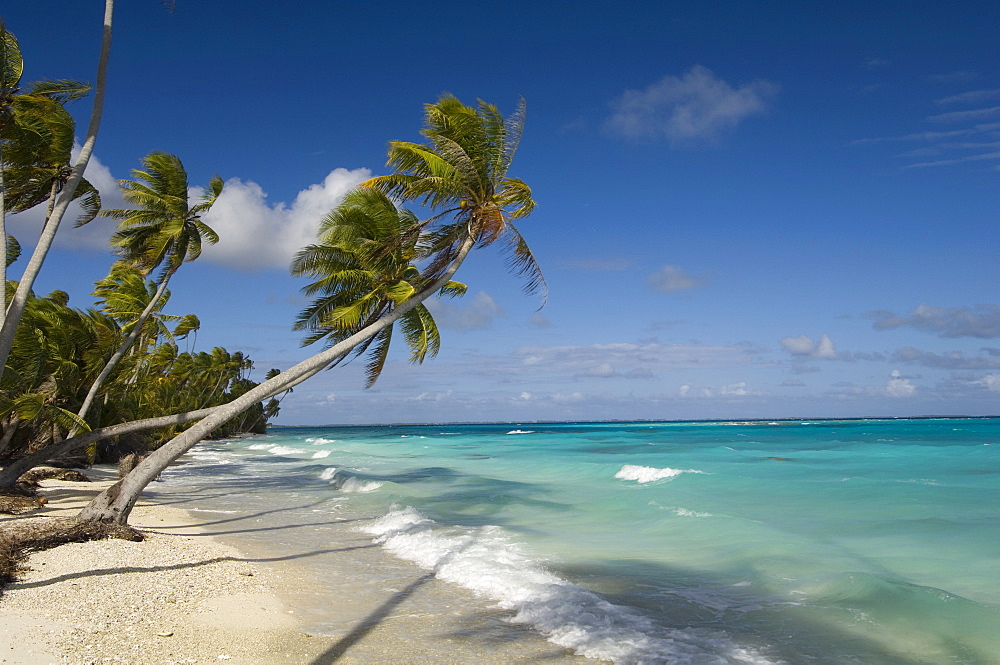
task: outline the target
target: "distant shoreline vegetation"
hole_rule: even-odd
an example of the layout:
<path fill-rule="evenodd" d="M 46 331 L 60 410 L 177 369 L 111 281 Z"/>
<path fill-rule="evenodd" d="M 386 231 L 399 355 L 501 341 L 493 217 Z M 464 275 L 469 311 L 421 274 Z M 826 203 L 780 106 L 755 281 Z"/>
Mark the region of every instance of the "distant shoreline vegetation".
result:
<path fill-rule="evenodd" d="M 560 420 L 459 421 L 352 424 L 292 425 L 268 424 L 267 429 L 321 428 L 402 427 L 416 426 L 481 425 L 529 425 L 596 424 L 620 424 L 624 423 L 647 424 L 707 424 L 716 423 L 720 424 L 737 422 L 742 423 L 841 422 L 908 420 L 979 420 L 1000 419 L 1000 414 L 983 416 L 961 415 L 876 416 L 850 417 L 818 417 L 746 418 L 689 419 L 635 419 Z"/>

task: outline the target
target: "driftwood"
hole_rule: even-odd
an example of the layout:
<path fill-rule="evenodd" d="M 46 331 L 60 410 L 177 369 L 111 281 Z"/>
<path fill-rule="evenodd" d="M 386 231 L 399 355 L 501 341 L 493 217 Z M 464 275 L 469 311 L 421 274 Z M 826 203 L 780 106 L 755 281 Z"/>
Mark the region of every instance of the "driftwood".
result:
<path fill-rule="evenodd" d="M 77 470 L 52 467 L 37 467 L 25 473 L 17 480 L 22 483 L 36 483 L 41 480 L 51 479 L 76 482 L 91 482 L 91 479 Z"/>
<path fill-rule="evenodd" d="M 31 552 L 49 549 L 66 543 L 115 538 L 138 542 L 144 539 L 143 534 L 131 527 L 113 524 L 80 521 L 74 518 L 63 519 L 28 519 L 5 523 L 0 529 L 0 585 L 6 584 L 16 579 L 16 573 L 22 559 Z"/>

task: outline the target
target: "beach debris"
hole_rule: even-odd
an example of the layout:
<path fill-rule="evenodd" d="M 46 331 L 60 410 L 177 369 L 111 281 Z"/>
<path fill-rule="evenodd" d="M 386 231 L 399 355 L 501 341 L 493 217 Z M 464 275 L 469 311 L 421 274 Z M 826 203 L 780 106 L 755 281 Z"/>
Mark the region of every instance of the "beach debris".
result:
<path fill-rule="evenodd" d="M 48 502 L 44 496 L 37 496 L 17 494 L 5 494 L 0 496 L 0 513 L 11 514 L 19 514 L 36 510 Z"/>
<path fill-rule="evenodd" d="M 75 482 L 91 482 L 90 478 L 81 472 L 76 470 L 45 466 L 41 466 L 32 469 L 21 475 L 17 482 L 36 483 L 41 480 L 51 479 Z"/>
<path fill-rule="evenodd" d="M 161 637 L 171 637 L 175 634 L 171 631 L 162 631 L 155 634 L 158 636 Z"/>
<path fill-rule="evenodd" d="M 118 477 L 123 478 L 149 455 L 132 452 L 120 458 L 118 464 Z"/>
<path fill-rule="evenodd" d="M 130 527 L 116 524 L 78 521 L 72 518 L 58 518 L 54 519 L 31 519 L 19 520 L 14 524 L 6 523 L 0 534 L 0 586 L 15 580 L 15 573 L 22 558 L 30 551 L 46 550 L 70 542 L 83 542 L 108 538 L 116 538 L 137 542 L 145 538 L 140 532 Z"/>

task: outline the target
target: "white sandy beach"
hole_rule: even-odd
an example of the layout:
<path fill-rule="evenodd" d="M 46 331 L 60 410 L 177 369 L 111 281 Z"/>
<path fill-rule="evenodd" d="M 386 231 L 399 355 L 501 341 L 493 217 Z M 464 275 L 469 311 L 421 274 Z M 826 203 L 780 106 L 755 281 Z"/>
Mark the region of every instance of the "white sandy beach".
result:
<path fill-rule="evenodd" d="M 507 623 L 502 611 L 489 609 L 469 593 L 466 602 L 454 603 L 455 594 L 468 593 L 432 578 L 414 566 L 410 579 L 396 580 L 394 586 L 358 584 L 361 593 L 350 599 L 331 599 L 331 611 L 341 612 L 342 635 L 311 636 L 303 632 L 294 607 L 287 601 L 310 582 L 288 563 L 253 559 L 201 532 L 194 514 L 168 506 L 140 502 L 129 522 L 147 534 L 147 541 L 138 543 L 116 540 L 71 544 L 31 555 L 19 581 L 6 587 L 0 600 L 0 663 L 31 665 L 51 663 L 126 663 L 145 664 L 222 662 L 251 664 L 286 663 L 595 663 L 568 653 L 537 635 Z M 48 480 L 41 483 L 49 504 L 34 514 L 0 517 L 0 529 L 5 521 L 72 516 L 95 492 L 110 484 L 115 472 L 103 468 L 86 471 L 99 482 L 82 483 Z M 439 615 L 413 614 L 407 610 L 407 599 L 418 594 L 441 594 L 443 611 Z"/>

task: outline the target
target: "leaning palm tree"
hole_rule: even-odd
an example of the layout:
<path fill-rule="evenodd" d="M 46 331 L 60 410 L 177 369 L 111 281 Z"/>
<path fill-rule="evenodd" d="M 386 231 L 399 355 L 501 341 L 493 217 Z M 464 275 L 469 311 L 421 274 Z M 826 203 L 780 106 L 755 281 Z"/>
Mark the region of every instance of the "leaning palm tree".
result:
<path fill-rule="evenodd" d="M 20 84 L 23 62 L 17 40 L 0 21 L 0 238 L 6 237 L 5 214 L 21 212 L 47 201 L 46 219 L 51 215 L 57 196 L 72 175 L 71 152 L 74 142 L 75 121 L 65 107 L 66 103 L 85 96 L 91 89 L 89 85 L 76 81 L 67 80 L 35 82 L 21 89 Z M 80 226 L 94 218 L 100 206 L 100 199 L 96 189 L 82 178 L 72 198 L 83 198 L 84 215 L 77 221 Z M 5 245 L 0 245 L 0 288 L 6 289 L 5 268 L 8 262 L 3 254 L 6 250 Z M 6 314 L 0 310 L 0 326 Z"/>
<path fill-rule="evenodd" d="M 463 105 L 456 97 L 446 94 L 435 104 L 425 105 L 426 125 L 422 131 L 427 143 L 390 142 L 388 164 L 397 171 L 393 174 L 375 177 L 361 184 L 406 201 L 415 201 L 440 211 L 421 226 L 430 230 L 429 241 L 433 262 L 424 272 L 425 277 L 434 278 L 453 261 L 464 241 L 470 238 L 479 248 L 500 241 L 507 253 L 509 266 L 520 276 L 526 277 L 525 290 L 530 293 L 546 291 L 544 277 L 529 247 L 512 221 L 530 215 L 535 205 L 529 188 L 522 180 L 509 177 L 507 173 L 519 144 L 524 122 L 525 104 L 522 98 L 514 115 L 505 119 L 495 106 L 480 100 L 477 108 Z"/>
<path fill-rule="evenodd" d="M 103 21 L 103 35 L 93 99 L 93 108 L 87 131 L 75 163 L 61 188 L 53 206 L 48 215 L 34 250 L 25 268 L 12 299 L 6 310 L 6 316 L 0 329 L 0 372 L 5 368 L 17 328 L 31 293 L 31 289 L 51 246 L 63 216 L 76 195 L 77 188 L 83 179 L 83 174 L 93 152 L 102 116 L 106 85 L 107 66 L 110 54 L 114 0 L 106 0 Z"/>
<path fill-rule="evenodd" d="M 78 414 L 81 418 L 85 417 L 100 388 L 142 331 L 147 320 L 160 303 L 170 279 L 185 262 L 193 261 L 201 255 L 203 242 L 216 243 L 219 236 L 201 220 L 201 215 L 209 210 L 222 191 L 224 181 L 217 175 L 211 180 L 207 191 L 198 204 L 190 205 L 187 174 L 178 156 L 154 151 L 141 160 L 144 168 L 132 170 L 133 180 L 120 180 L 124 200 L 136 208 L 104 210 L 99 214 L 119 220 L 119 229 L 110 240 L 122 261 L 132 264 L 146 275 L 158 268 L 157 290 L 135 322 L 129 335 L 110 358 L 93 384 Z"/>
<path fill-rule="evenodd" d="M 304 295 L 316 297 L 300 314 L 292 329 L 309 332 L 302 345 L 325 340 L 330 347 L 372 324 L 412 297 L 422 285 L 423 277 L 413 262 L 426 249 L 421 241 L 418 218 L 411 211 L 401 210 L 383 193 L 371 189 L 356 189 L 349 193 L 340 205 L 322 219 L 318 233 L 319 243 L 307 246 L 297 254 L 291 265 L 292 275 L 313 277 L 313 281 L 302 289 Z M 411 351 L 410 362 L 421 363 L 427 356 L 436 356 L 440 347 L 440 334 L 431 313 L 422 303 L 399 318 L 399 327 Z M 375 384 L 384 366 L 395 326 L 388 326 L 360 344 L 342 358 L 368 353 L 366 388 Z M 458 296 L 466 293 L 465 285 L 451 280 L 440 291 L 440 295 Z"/>
<path fill-rule="evenodd" d="M 523 101 L 515 115 L 505 120 L 493 106 L 480 101 L 478 108 L 464 106 L 453 97 L 445 96 L 436 104 L 427 105 L 424 135 L 431 141 L 427 145 L 394 143 L 390 145 L 389 162 L 400 171 L 386 180 L 369 180 L 371 188 L 395 193 L 402 198 L 423 202 L 444 210 L 412 230 L 428 237 L 429 249 L 428 263 L 418 276 L 406 282 L 415 288 L 411 296 L 375 321 L 218 408 L 156 450 L 117 484 L 99 494 L 79 515 L 80 520 L 125 524 L 142 490 L 172 462 L 221 425 L 261 401 L 282 393 L 341 359 L 346 354 L 397 321 L 447 285 L 473 247 L 505 240 L 515 272 L 528 276 L 528 291 L 537 291 L 545 286 L 531 251 L 511 221 L 528 215 L 534 206 L 529 187 L 521 181 L 506 176 L 523 126 Z M 407 242 L 400 236 L 398 244 Z"/>

